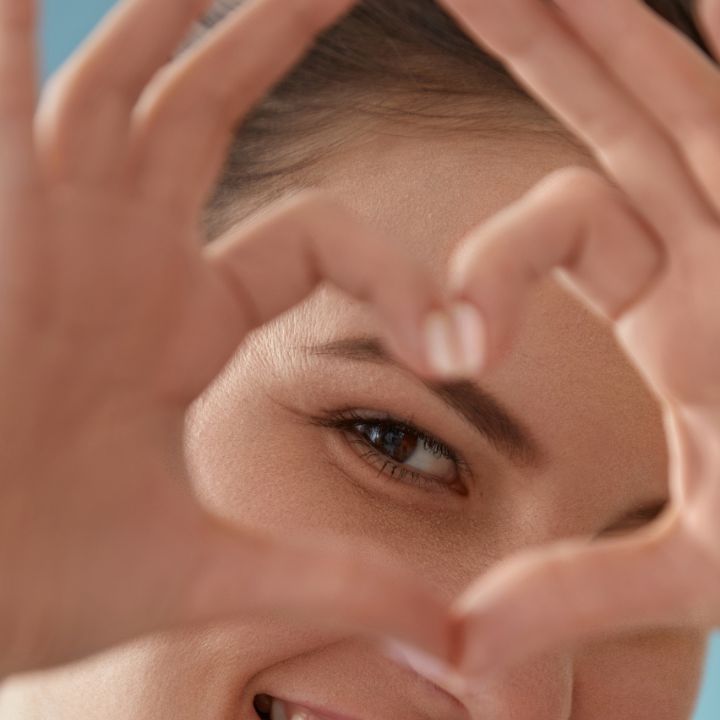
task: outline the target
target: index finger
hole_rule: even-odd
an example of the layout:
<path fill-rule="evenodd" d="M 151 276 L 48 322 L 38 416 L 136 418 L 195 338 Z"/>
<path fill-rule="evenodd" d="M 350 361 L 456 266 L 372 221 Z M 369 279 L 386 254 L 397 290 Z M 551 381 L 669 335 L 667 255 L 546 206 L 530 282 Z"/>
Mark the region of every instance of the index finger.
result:
<path fill-rule="evenodd" d="M 537 0 L 504 0 L 500 3 L 483 0 L 439 0 L 471 34 L 508 65 L 509 70 L 543 104 L 581 137 L 662 238 L 687 237 L 689 229 L 715 222 L 713 214 L 701 196 L 676 147 L 638 102 L 623 89 L 599 59 L 592 54 L 562 20 L 557 10 Z"/>
<path fill-rule="evenodd" d="M 72 75 L 80 93 L 94 91 L 101 87 L 103 92 L 120 90 L 128 108 L 132 106 L 147 83 L 163 63 L 167 61 L 190 27 L 193 20 L 202 14 L 213 0 L 173 0 L 169 2 L 155 2 L 151 0 L 120 0 L 110 10 L 84 43 L 81 52 L 71 58 L 62 68 L 62 73 Z"/>
<path fill-rule="evenodd" d="M 133 121 L 131 174 L 140 193 L 163 203 L 180 192 L 183 198 L 174 205 L 196 211 L 204 202 L 208 187 L 224 164 L 227 147 L 232 139 L 231 131 L 254 104 L 291 70 L 317 34 L 352 6 L 357 0 L 263 0 L 247 3 L 231 0 L 225 4 L 230 7 L 241 5 L 239 11 L 220 25 L 214 27 L 198 45 L 179 58 L 151 83 L 135 110 Z M 168 178 L 181 180 L 168 183 Z"/>
<path fill-rule="evenodd" d="M 331 545 L 321 535 L 292 538 L 292 542 L 275 538 L 269 532 L 262 535 L 241 534 L 230 526 L 214 521 L 200 544 L 205 551 L 203 561 L 197 564 L 197 574 L 192 575 L 189 591 L 176 611 L 176 620 L 183 624 L 242 618 L 255 613 L 291 615 L 303 620 L 320 621 L 329 626 L 367 633 L 382 643 L 384 639 L 397 639 L 443 658 L 451 654 L 449 601 L 419 575 L 385 557 L 376 548 L 335 539 Z"/>
<path fill-rule="evenodd" d="M 622 0 L 607 0 L 602 4 L 572 0 L 554 0 L 587 46 L 604 59 L 609 71 L 620 81 L 627 91 L 639 100 L 657 123 L 675 143 L 705 194 L 712 208 L 720 213 L 720 186 L 717 169 L 720 159 L 720 145 L 718 141 L 717 118 L 720 111 L 720 74 L 717 64 L 701 51 L 697 44 L 645 3 Z M 626 42 L 627 33 L 633 37 L 633 43 Z"/>

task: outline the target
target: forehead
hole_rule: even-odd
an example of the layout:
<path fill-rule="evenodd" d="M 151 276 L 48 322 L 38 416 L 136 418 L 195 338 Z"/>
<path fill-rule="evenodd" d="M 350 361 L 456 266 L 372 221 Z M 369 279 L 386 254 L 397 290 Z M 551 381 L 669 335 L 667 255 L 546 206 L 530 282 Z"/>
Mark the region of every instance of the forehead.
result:
<path fill-rule="evenodd" d="M 582 474 L 582 485 L 593 484 L 607 492 L 609 482 L 627 486 L 629 473 L 636 477 L 639 499 L 651 492 L 662 493 L 666 486 L 666 449 L 659 406 L 617 344 L 610 326 L 569 294 L 551 277 L 539 285 L 513 350 L 500 367 L 483 379 L 483 385 L 500 397 L 512 411 L 527 422 L 557 458 L 561 458 L 568 476 Z M 552 170 L 572 164 L 597 168 L 591 156 L 555 133 L 514 133 L 506 138 L 474 136 L 416 137 L 394 132 L 368 135 L 355 147 L 349 147 L 325 166 L 315 181 L 359 213 L 372 226 L 430 266 L 441 278 L 454 247 L 473 227 L 522 195 Z M 372 316 L 364 308 L 329 290 L 311 298 L 293 332 L 312 334 L 311 341 L 323 341 L 342 333 L 377 332 Z M 555 462 L 550 471 L 557 477 L 559 466 Z M 332 322 L 321 321 L 331 314 Z"/>

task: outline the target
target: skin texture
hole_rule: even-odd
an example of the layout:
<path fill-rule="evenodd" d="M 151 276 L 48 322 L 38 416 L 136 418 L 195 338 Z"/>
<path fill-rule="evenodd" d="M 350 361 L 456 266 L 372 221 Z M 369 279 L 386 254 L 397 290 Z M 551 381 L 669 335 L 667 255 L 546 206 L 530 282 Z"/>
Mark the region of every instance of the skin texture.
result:
<path fill-rule="evenodd" d="M 187 422 L 186 448 L 196 494 L 209 509 L 240 527 L 286 534 L 318 534 L 327 540 L 350 538 L 395 558 L 423 575 L 449 601 L 494 563 L 522 548 L 578 535 L 590 537 L 604 531 L 616 517 L 638 505 L 667 497 L 667 452 L 659 406 L 618 346 L 606 322 L 578 303 L 556 280 L 546 279 L 537 290 L 523 326 L 508 357 L 477 383 L 493 393 L 534 432 L 548 457 L 543 468 L 517 468 L 422 387 L 407 371 L 368 363 L 312 358 L 300 347 L 342 337 L 379 333 L 378 319 L 373 310 L 331 287 L 321 287 L 305 302 L 250 335 L 225 371 L 193 407 Z M 82 718 L 252 718 L 252 695 L 262 692 L 323 705 L 362 720 L 384 717 L 411 720 L 511 717 L 521 720 L 592 720 L 608 713 L 626 719 L 687 720 L 696 696 L 707 636 L 697 629 L 653 631 L 603 638 L 527 661 L 458 703 L 387 659 L 360 636 L 290 619 L 258 618 L 201 630 L 159 634 L 63 669 L 11 681 L 0 695 L 0 719 Z M 338 157 L 316 169 L 306 181 L 329 190 L 405 251 L 419 257 L 440 280 L 462 234 L 520 196 L 552 170 L 571 164 L 596 167 L 591 157 L 572 142 L 550 134 L 530 133 L 502 139 L 478 135 L 423 136 L 409 127 L 370 126 Z M 362 459 L 339 431 L 310 424 L 322 407 L 363 409 L 408 416 L 461 455 L 475 476 L 467 498 L 443 489 L 426 490 L 379 473 L 378 461 Z"/>
<path fill-rule="evenodd" d="M 200 255 L 190 219 L 204 195 L 202 183 L 168 183 L 169 177 L 210 177 L 222 155 L 228 122 L 277 76 L 338 7 L 328 2 L 270 32 L 273 0 L 266 1 L 189 63 L 161 75 L 128 125 L 127 112 L 183 24 L 180 11 L 161 39 L 148 31 L 175 8 L 137 3 L 54 85 L 33 125 L 31 13 L 4 0 L 0 4 L 0 73 L 19 66 L 20 82 L 2 83 L 3 203 L 2 361 L 0 384 L 11 392 L 0 416 L 7 476 L 2 483 L 2 635 L 13 631 L 0 673 L 61 662 L 143 632 L 241 613 L 243 626 L 148 640 L 79 667 L 10 688 L 3 701 L 13 717 L 33 711 L 28 702 L 50 702 L 41 715 L 81 702 L 74 714 L 165 714 L 185 698 L 174 714 L 244 716 L 256 690 L 336 707 L 352 717 L 459 717 L 460 705 L 377 659 L 330 619 L 401 630 L 441 653 L 447 650 L 442 608 L 404 572 L 422 578 L 449 602 L 471 582 L 462 600 L 464 646 L 451 654 L 462 669 L 477 673 L 525 654 L 524 663 L 462 697 L 476 717 L 596 717 L 610 703 L 625 716 L 686 717 L 696 688 L 704 638 L 697 628 L 717 619 L 717 409 L 716 330 L 717 190 L 712 137 L 694 126 L 713 107 L 686 89 L 717 84 L 716 69 L 673 40 L 668 55 L 680 72 L 644 86 L 633 73 L 616 80 L 559 24 L 555 9 L 526 0 L 490 3 L 445 0 L 474 31 L 486 38 L 589 143 L 628 197 L 621 199 L 597 173 L 577 171 L 589 159 L 554 140 L 412 139 L 410 147 L 378 129 L 357 153 L 350 147 L 311 184 L 327 187 L 389 238 L 384 245 L 323 196 L 309 195 Z M 549 462 L 531 472 L 507 465 L 487 445 L 388 369 L 320 370 L 300 348 L 332 331 L 379 332 L 390 322 L 394 353 L 422 372 L 416 332 L 459 236 L 568 161 L 577 166 L 486 225 L 453 265 L 468 297 L 489 316 L 494 365 L 482 380 L 535 431 Z M 369 407 L 406 414 L 456 450 L 473 477 L 461 495 L 419 489 L 370 470 L 337 433 L 317 423 L 321 406 Z M 631 541 L 587 543 L 619 514 L 655 498 L 668 473 L 656 409 L 596 318 L 569 304 L 559 289 L 543 282 L 522 332 L 517 329 L 518 306 L 575 242 L 575 275 L 618 322 L 622 341 L 661 397 L 674 399 L 670 475 L 674 514 Z M 249 338 L 243 336 L 292 306 L 326 275 L 356 299 L 374 300 L 373 312 L 325 291 Z M 577 31 L 613 65 L 612 26 L 598 27 L 570 3 Z M 359 549 L 324 566 L 322 552 L 294 552 L 304 534 L 329 548 L 353 539 Z M 191 414 L 186 436 L 184 408 L 243 340 L 240 356 Z M 233 91 L 253 73 L 233 56 L 249 50 L 240 38 L 254 41 L 266 65 L 240 96 Z M 538 553 L 499 563 L 522 549 L 578 535 L 567 556 Z M 663 36 L 636 13 L 644 63 L 652 63 Z M 111 65 L 114 83 L 101 83 L 124 40 L 143 25 L 138 51 Z M 374 574 L 359 558 L 395 558 L 397 574 Z M 619 641 L 597 635 L 624 624 L 646 633 Z M 73 120 L 96 88 L 104 89 L 83 126 Z M 322 631 L 289 615 L 302 607 L 324 619 Z M 285 548 L 255 541 L 265 530 L 287 538 Z M 123 130 L 130 146 L 103 142 L 109 130 Z M 283 33 L 296 39 L 288 56 L 274 50 Z M 594 631 L 593 645 L 556 648 Z M 554 644 L 554 653 L 528 660 L 529 651 Z M 32 438 L 53 438 L 38 459 Z M 691 111 L 678 104 L 673 82 L 684 90 Z M 201 117 L 183 112 L 191 98 Z M 489 185 L 479 203 L 478 177 Z M 73 688 L 73 676 L 96 694 Z M 661 620 L 677 632 L 655 632 Z M 647 698 L 634 686 L 648 679 Z M 601 267 L 609 257 L 620 273 Z"/>

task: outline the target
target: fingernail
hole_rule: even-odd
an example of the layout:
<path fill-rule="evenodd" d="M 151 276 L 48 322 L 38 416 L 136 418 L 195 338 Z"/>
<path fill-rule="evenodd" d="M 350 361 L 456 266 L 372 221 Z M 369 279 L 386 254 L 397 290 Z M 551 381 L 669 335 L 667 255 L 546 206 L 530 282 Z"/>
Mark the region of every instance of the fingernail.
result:
<path fill-rule="evenodd" d="M 465 373 L 472 376 L 481 372 L 485 363 L 486 347 L 486 331 L 484 319 L 477 308 L 473 304 L 466 302 L 456 302 L 451 309 L 451 316 L 455 324 L 457 334 L 459 338 L 462 357 L 462 368 Z"/>
<path fill-rule="evenodd" d="M 452 345 L 454 330 L 452 319 L 444 312 L 435 310 L 430 312 L 425 321 L 425 342 L 428 362 L 436 372 L 444 377 L 450 377 L 458 375 L 462 369 L 455 357 Z"/>
<path fill-rule="evenodd" d="M 385 638 L 382 645 L 383 651 L 386 655 L 400 664 L 410 668 L 427 679 L 448 689 L 456 695 L 462 695 L 467 689 L 466 681 L 454 669 L 443 660 L 423 651 L 405 644 L 393 639 Z"/>

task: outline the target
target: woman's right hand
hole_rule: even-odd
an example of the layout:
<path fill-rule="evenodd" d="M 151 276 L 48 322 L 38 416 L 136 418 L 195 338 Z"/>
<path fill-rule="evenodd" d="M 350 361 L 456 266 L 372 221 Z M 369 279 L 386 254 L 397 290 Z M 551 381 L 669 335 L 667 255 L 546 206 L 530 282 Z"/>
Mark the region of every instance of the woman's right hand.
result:
<path fill-rule="evenodd" d="M 318 33 L 351 7 L 350 0 L 260 0 L 249 2 L 182 58 L 161 67 L 208 4 L 207 0 L 125 0 L 49 82 L 36 108 L 35 45 L 36 12 L 32 0 L 0 0 L 0 638 L 0 675 L 64 663 L 148 632 L 258 612 L 297 612 L 402 638 L 443 657 L 449 635 L 445 605 L 415 577 L 388 562 L 363 560 L 354 551 L 253 535 L 222 523 L 201 508 L 194 497 L 183 454 L 183 427 L 187 408 L 222 370 L 246 334 L 305 298 L 323 279 L 377 308 L 390 351 L 421 376 L 434 373 L 425 359 L 421 328 L 426 314 L 447 301 L 429 273 L 327 196 L 310 190 L 289 198 L 204 247 L 198 216 L 221 169 L 236 123 L 300 57 Z"/>

